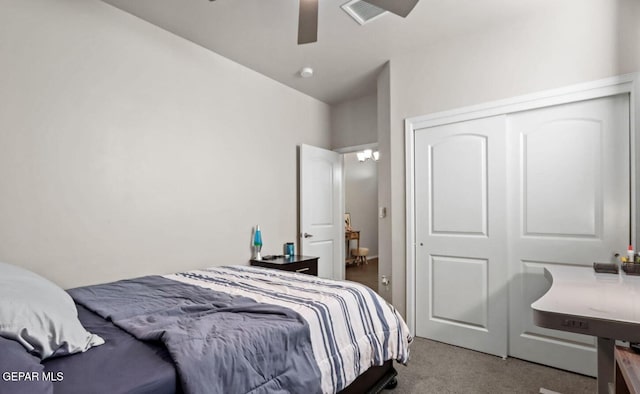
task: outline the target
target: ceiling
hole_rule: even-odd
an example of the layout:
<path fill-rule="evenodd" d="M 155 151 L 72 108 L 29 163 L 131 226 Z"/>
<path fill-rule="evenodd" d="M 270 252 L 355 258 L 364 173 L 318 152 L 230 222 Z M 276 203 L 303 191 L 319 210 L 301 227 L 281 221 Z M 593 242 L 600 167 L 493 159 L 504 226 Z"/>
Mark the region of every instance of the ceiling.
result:
<path fill-rule="evenodd" d="M 329 104 L 334 104 L 376 92 L 376 76 L 387 60 L 446 39 L 472 34 L 476 31 L 541 12 L 554 0 L 421 0 L 406 19 L 389 13 L 361 27 L 339 7 L 348 0 L 319 0 L 318 42 L 297 46 L 298 0 L 170 0 L 102 0 L 138 17 L 233 60 L 293 88 Z M 312 78 L 301 78 L 298 73 L 303 66 L 311 66 L 315 72 Z"/>

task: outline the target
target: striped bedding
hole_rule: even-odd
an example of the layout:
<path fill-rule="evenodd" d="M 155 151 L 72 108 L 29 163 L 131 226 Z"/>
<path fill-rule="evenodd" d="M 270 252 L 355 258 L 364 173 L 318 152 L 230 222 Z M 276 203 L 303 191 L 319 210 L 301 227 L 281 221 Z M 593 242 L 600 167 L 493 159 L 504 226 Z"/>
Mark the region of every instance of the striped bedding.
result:
<path fill-rule="evenodd" d="M 315 359 L 321 372 L 321 386 L 323 392 L 330 393 L 342 390 L 370 367 L 392 359 L 404 364 L 409 360 L 408 346 L 412 339 L 407 326 L 397 311 L 368 287 L 352 282 L 323 279 L 307 275 L 247 266 L 228 266 L 164 275 L 169 279 L 235 295 L 249 297 L 259 302 L 287 307 L 299 313 L 309 323 L 312 347 Z"/>

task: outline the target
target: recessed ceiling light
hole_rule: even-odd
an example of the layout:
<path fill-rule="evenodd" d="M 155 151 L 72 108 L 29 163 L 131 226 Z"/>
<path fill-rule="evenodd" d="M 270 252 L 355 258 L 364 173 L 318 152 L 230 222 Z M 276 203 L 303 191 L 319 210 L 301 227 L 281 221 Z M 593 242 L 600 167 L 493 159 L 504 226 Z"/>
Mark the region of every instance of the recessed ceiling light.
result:
<path fill-rule="evenodd" d="M 299 75 L 303 78 L 309 78 L 313 76 L 313 69 L 310 67 L 305 67 L 300 70 Z"/>

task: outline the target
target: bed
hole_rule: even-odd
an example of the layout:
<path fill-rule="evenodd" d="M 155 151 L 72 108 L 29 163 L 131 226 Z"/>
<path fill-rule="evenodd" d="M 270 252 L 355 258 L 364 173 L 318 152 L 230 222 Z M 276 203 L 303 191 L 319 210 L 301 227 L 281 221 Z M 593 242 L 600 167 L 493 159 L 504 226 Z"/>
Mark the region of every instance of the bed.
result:
<path fill-rule="evenodd" d="M 94 344 L 72 354 L 54 353 L 43 359 L 0 330 L 0 360 L 0 392 L 25 393 L 272 393 L 282 392 L 343 393 L 377 392 L 396 385 L 393 361 L 408 363 L 411 336 L 405 323 L 395 310 L 370 289 L 357 283 L 327 280 L 307 275 L 247 266 L 229 266 L 198 270 L 162 276 L 150 276 L 69 290 L 80 322 Z M 31 371 L 37 379 L 15 379 L 6 372 Z"/>

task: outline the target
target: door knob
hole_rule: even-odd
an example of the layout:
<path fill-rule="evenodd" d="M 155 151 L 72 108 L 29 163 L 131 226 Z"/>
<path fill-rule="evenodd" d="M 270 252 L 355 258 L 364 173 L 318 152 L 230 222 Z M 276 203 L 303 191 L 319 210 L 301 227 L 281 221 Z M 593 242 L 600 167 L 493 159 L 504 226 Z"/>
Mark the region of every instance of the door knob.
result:
<path fill-rule="evenodd" d="M 313 235 L 305 232 L 304 234 L 304 238 L 309 238 L 313 237 Z"/>

